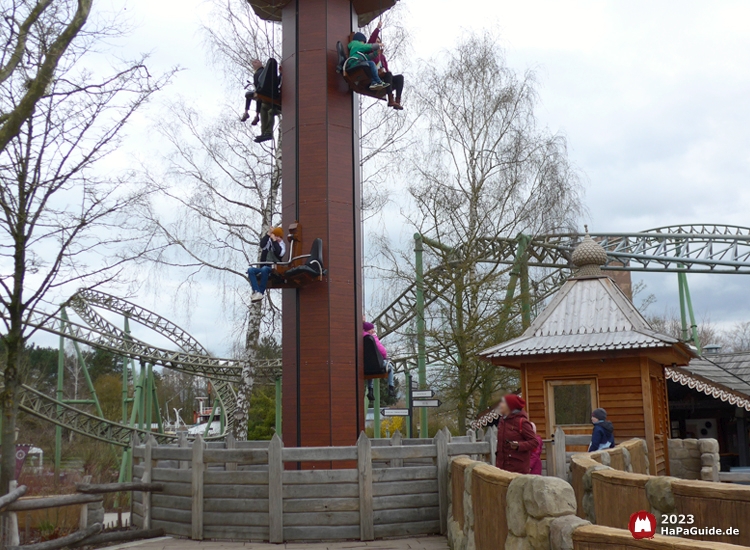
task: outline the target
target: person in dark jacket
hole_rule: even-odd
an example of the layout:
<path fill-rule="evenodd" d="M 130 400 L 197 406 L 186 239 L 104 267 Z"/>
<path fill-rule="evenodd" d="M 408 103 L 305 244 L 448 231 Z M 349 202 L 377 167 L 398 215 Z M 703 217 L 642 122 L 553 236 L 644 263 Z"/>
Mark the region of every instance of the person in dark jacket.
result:
<path fill-rule="evenodd" d="M 262 263 L 267 262 L 276 263 L 283 260 L 285 253 L 284 232 L 281 227 L 275 227 L 268 230 L 266 234 L 260 241 L 259 245 L 261 250 L 260 261 Z M 273 269 L 273 265 L 262 265 L 259 267 L 250 267 L 247 272 L 247 275 L 253 290 L 251 301 L 256 302 L 262 300 L 267 286 L 268 280 Z"/>
<path fill-rule="evenodd" d="M 538 440 L 527 414 L 524 410 L 525 402 L 521 397 L 513 394 L 507 394 L 499 403 L 498 410 L 500 417 L 491 424 L 498 426 L 497 442 L 496 466 L 501 469 L 512 472 L 523 474 L 530 474 L 530 454 L 539 444 Z"/>
<path fill-rule="evenodd" d="M 253 77 L 253 90 L 248 90 L 245 94 L 245 109 L 240 121 L 244 122 L 248 120 L 250 116 L 249 112 L 251 103 L 255 100 L 256 106 L 256 113 L 251 123 L 253 126 L 257 125 L 260 119 L 261 105 L 261 101 L 255 97 L 256 92 L 260 87 L 260 75 L 262 74 L 264 67 L 261 61 L 257 59 L 253 59 L 251 62 L 254 72 Z M 246 88 L 249 87 L 249 80 Z"/>
<path fill-rule="evenodd" d="M 613 425 L 610 421 L 606 420 L 607 416 L 606 409 L 598 408 L 592 412 L 591 422 L 594 424 L 591 443 L 587 452 L 594 452 L 600 450 L 607 449 L 615 446 L 614 431 Z"/>
<path fill-rule="evenodd" d="M 256 95 L 258 98 L 260 105 L 259 115 L 261 124 L 261 134 L 254 139 L 256 143 L 268 141 L 273 139 L 273 131 L 276 117 L 281 114 L 281 105 L 280 107 L 283 74 L 281 67 L 274 58 L 269 58 L 259 78 L 259 85 L 256 89 Z"/>

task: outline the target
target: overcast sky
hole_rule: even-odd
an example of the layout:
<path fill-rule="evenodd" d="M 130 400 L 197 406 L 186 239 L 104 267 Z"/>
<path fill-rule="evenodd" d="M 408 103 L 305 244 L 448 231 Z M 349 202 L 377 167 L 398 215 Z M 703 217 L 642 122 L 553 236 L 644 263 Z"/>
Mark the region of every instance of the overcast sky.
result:
<path fill-rule="evenodd" d="M 540 85 L 539 119 L 553 131 L 567 135 L 572 162 L 580 169 L 586 189 L 587 222 L 593 232 L 637 231 L 674 224 L 717 223 L 750 226 L 750 188 L 748 184 L 750 140 L 750 32 L 750 1 L 563 1 L 474 0 L 461 3 L 445 0 L 401 0 L 413 25 L 413 59 L 435 57 L 467 31 L 489 29 L 505 49 L 508 63 L 519 71 L 535 69 Z M 131 37 L 114 45 L 125 56 L 151 51 L 151 68 L 157 72 L 179 64 L 183 69 L 165 95 L 182 97 L 206 113 L 216 113 L 228 98 L 218 69 L 208 59 L 199 29 L 209 16 L 210 4 L 202 0 L 132 0 L 125 5 L 118 0 L 105 0 L 128 16 L 136 29 Z M 750 278 L 739 276 L 693 276 L 689 279 L 698 316 L 727 327 L 738 320 L 750 320 Z M 190 316 L 175 306 L 169 291 L 178 283 L 165 278 L 163 292 L 146 291 L 135 300 L 184 326 L 215 353 L 225 353 L 230 343 L 226 336 L 229 323 L 210 295 L 194 304 L 196 312 Z M 152 155 L 160 144 L 152 142 L 150 129 L 160 110 L 159 102 L 136 120 L 125 147 L 115 160 L 120 166 Z M 647 277 L 647 284 L 658 300 L 650 311 L 656 313 L 677 307 L 677 276 L 662 274 Z M 408 108 L 408 72 L 405 100 Z"/>

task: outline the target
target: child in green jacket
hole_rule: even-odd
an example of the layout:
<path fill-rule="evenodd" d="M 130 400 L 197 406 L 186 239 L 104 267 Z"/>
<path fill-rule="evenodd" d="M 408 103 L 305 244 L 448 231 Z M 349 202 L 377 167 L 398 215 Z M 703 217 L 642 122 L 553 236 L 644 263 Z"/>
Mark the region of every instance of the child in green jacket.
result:
<path fill-rule="evenodd" d="M 371 81 L 370 90 L 378 90 L 390 86 L 380 79 L 376 65 L 373 60 L 382 48 L 382 44 L 368 44 L 365 35 L 359 32 L 354 34 L 353 39 L 348 45 L 349 51 L 349 59 L 347 62 L 347 69 L 351 69 L 359 63 L 366 63 L 366 69 L 370 74 Z"/>

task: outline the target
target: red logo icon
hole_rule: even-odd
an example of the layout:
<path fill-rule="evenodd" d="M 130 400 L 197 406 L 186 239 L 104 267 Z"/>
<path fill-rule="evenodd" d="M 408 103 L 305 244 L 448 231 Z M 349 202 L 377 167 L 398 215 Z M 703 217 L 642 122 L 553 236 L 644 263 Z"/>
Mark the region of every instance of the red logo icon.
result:
<path fill-rule="evenodd" d="M 628 526 L 628 528 L 634 538 L 637 539 L 653 538 L 656 532 L 656 519 L 654 515 L 645 511 L 640 511 L 631 515 Z"/>

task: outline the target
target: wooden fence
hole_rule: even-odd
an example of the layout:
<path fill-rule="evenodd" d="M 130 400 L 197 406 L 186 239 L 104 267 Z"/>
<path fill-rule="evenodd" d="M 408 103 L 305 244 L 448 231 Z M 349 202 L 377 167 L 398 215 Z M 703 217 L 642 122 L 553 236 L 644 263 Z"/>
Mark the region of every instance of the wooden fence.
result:
<path fill-rule="evenodd" d="M 76 484 L 77 494 L 69 494 L 44 497 L 21 498 L 26 492 L 26 486 L 20 486 L 0 498 L 0 510 L 2 514 L 3 531 L 0 537 L 0 548 L 11 550 L 27 548 L 35 550 L 55 550 L 64 548 L 91 547 L 117 542 L 127 542 L 163 536 L 165 532 L 161 529 L 118 530 L 109 532 L 102 532 L 104 515 L 103 494 L 139 491 L 142 495 L 163 489 L 160 484 L 148 483 L 126 483 L 92 484 Z M 79 530 L 57 539 L 21 546 L 18 528 L 17 514 L 50 509 L 65 509 L 72 507 L 79 508 Z"/>
<path fill-rule="evenodd" d="M 207 444 L 198 436 L 189 448 L 186 439 L 177 446 L 159 446 L 153 439 L 134 448 L 133 455 L 138 462 L 133 468 L 133 480 L 163 483 L 164 489 L 160 494 L 134 494 L 132 524 L 147 528 L 163 528 L 166 534 L 201 539 L 265 540 L 276 543 L 298 540 L 372 539 L 385 537 L 445 533 L 449 498 L 448 467 L 451 456 L 465 454 L 490 458 L 492 447 L 491 441 L 474 441 L 469 437 L 453 438 L 445 429 L 432 440 L 403 440 L 399 433 L 389 440 L 371 440 L 363 433 L 354 447 L 285 448 L 278 435 L 270 442 L 233 442 Z"/>
<path fill-rule="evenodd" d="M 575 435 L 565 434 L 564 430 L 558 426 L 555 431 L 553 440 L 544 440 L 545 450 L 543 464 L 543 471 L 544 475 L 554 476 L 562 479 L 567 480 L 571 456 L 580 453 L 580 451 L 568 451 L 567 447 L 572 447 L 589 446 L 591 439 L 591 435 Z"/>

